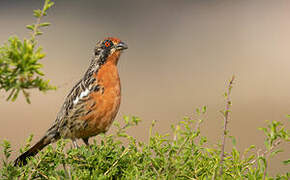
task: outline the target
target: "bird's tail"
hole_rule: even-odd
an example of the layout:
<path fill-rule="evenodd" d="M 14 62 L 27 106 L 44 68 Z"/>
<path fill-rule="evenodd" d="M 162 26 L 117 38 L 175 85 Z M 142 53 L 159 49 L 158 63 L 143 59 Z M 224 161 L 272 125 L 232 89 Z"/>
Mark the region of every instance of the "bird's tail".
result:
<path fill-rule="evenodd" d="M 34 156 L 46 146 L 51 143 L 59 139 L 59 136 L 55 134 L 56 135 L 50 136 L 52 135 L 46 135 L 40 140 L 32 147 L 27 151 L 20 155 L 14 162 L 14 166 L 23 166 L 27 164 L 27 158 L 33 156 Z"/>

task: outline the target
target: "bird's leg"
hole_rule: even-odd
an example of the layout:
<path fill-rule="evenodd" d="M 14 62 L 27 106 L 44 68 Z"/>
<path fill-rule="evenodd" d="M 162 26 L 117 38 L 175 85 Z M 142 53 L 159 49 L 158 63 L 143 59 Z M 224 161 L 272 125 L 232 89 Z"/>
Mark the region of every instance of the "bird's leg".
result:
<path fill-rule="evenodd" d="M 83 142 L 87 145 L 85 146 L 89 146 L 89 140 L 88 142 L 89 138 L 82 138 Z"/>
<path fill-rule="evenodd" d="M 76 149 L 80 147 L 78 145 L 76 141 L 76 140 L 72 140 L 74 148 Z"/>

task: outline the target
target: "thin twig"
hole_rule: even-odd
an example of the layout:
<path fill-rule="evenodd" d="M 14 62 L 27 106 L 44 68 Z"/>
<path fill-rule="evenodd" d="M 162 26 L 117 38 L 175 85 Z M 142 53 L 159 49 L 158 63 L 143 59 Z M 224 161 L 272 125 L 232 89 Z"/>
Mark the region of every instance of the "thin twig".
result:
<path fill-rule="evenodd" d="M 129 148 L 127 147 L 123 152 L 118 160 L 116 160 L 113 164 L 104 174 L 105 176 L 109 173 L 111 169 L 115 167 L 116 165 L 126 153 L 128 153 Z"/>
<path fill-rule="evenodd" d="M 38 30 L 41 19 L 44 13 L 44 9 L 42 9 L 42 12 L 40 17 L 38 17 L 35 25 L 31 36 L 31 40 L 34 44 L 35 41 L 35 38 Z"/>
<path fill-rule="evenodd" d="M 40 175 L 46 179 L 49 179 L 48 176 L 47 176 L 43 173 L 40 171 L 36 169 L 36 170 Z"/>
<path fill-rule="evenodd" d="M 269 150 L 266 150 L 262 155 L 266 160 L 265 166 L 263 174 L 263 180 L 267 179 L 266 178 L 268 164 L 267 163 L 267 159 L 268 159 L 270 154 L 274 148 L 278 146 L 281 142 L 281 140 L 279 140 L 274 143 L 272 145 Z"/>
<path fill-rule="evenodd" d="M 150 165 L 154 172 L 156 173 L 157 177 L 156 179 L 159 179 L 160 175 L 160 174 L 156 169 L 152 163 L 152 161 Z"/>
<path fill-rule="evenodd" d="M 193 135 L 189 137 L 187 135 L 187 137 L 181 145 L 176 154 L 176 156 L 179 156 L 180 153 L 183 149 L 186 143 L 196 135 L 196 134 L 193 134 Z M 197 133 L 197 132 L 199 129 L 200 124 L 202 121 L 203 120 L 199 120 L 196 124 L 195 129 L 195 133 Z M 181 168 L 179 168 L 174 174 L 175 177 L 179 172 Z"/>
<path fill-rule="evenodd" d="M 231 79 L 227 88 L 227 92 L 225 93 L 226 101 L 225 111 L 223 112 L 224 120 L 224 128 L 222 138 L 221 150 L 220 161 L 220 170 L 219 174 L 222 175 L 223 173 L 223 163 L 224 159 L 225 143 L 227 132 L 227 127 L 229 120 L 229 116 L 231 104 L 231 96 L 230 98 L 231 92 L 235 78 L 234 74 Z"/>
<path fill-rule="evenodd" d="M 44 178 L 45 177 L 47 180 L 48 178 L 48 177 L 44 175 L 43 174 L 44 173 L 39 173 L 41 172 L 36 169 L 40 166 L 38 165 L 42 162 L 42 158 L 41 160 L 40 158 L 36 165 L 35 167 L 36 168 L 32 170 L 34 171 L 30 174 L 28 179 L 31 179 L 34 174 L 34 172 L 38 172 L 41 176 L 42 174 Z"/>
<path fill-rule="evenodd" d="M 62 162 L 63 168 L 65 172 L 65 174 L 68 179 L 72 179 L 71 176 L 70 169 L 69 167 L 69 172 L 66 167 L 66 163 L 64 162 Z M 66 153 L 64 153 L 65 158 L 64 156 L 65 160 L 67 157 L 66 158 Z"/>
<path fill-rule="evenodd" d="M 44 15 L 45 13 L 45 9 L 44 11 L 45 3 L 43 7 L 44 8 L 42 8 L 40 16 L 38 17 L 35 24 L 34 25 L 33 31 L 31 35 L 31 40 L 33 44 L 35 41 L 36 36 L 37 34 L 41 19 Z"/>
<path fill-rule="evenodd" d="M 268 154 L 282 142 L 283 141 L 279 140 L 275 142 L 274 142 L 272 146 L 271 145 L 270 150 L 265 150 L 260 156 L 260 152 L 263 150 L 259 149 L 257 153 L 257 157 L 266 157 L 267 155 Z M 254 160 L 249 163 L 253 163 L 252 164 L 256 163 L 257 159 L 254 159 Z"/>

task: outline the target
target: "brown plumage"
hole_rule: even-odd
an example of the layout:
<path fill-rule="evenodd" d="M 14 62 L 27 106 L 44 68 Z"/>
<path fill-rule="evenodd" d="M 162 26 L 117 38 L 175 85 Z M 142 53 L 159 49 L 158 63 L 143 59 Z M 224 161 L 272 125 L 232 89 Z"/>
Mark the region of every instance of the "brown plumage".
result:
<path fill-rule="evenodd" d="M 82 139 L 89 146 L 88 139 L 93 136 L 107 131 L 111 125 L 119 109 L 121 98 L 121 91 L 120 80 L 117 67 L 117 64 L 122 51 L 127 48 L 127 45 L 116 38 L 106 38 L 106 39 L 97 43 L 94 53 L 94 57 L 91 61 L 90 65 L 84 76 L 72 89 L 66 98 L 64 104 L 59 112 L 55 121 L 52 126 L 48 129 L 43 137 L 34 146 L 24 153 L 19 156 L 15 161 L 15 165 L 21 166 L 27 164 L 27 158 L 35 155 L 47 145 L 56 141 L 61 138 L 68 138 L 72 140 L 75 147 L 77 148 L 76 139 Z"/>

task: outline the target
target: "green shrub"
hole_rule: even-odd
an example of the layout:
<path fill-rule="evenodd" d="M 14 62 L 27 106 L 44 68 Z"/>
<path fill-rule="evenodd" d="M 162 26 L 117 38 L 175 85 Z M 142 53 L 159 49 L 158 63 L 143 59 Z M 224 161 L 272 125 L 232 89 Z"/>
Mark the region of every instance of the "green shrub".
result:
<path fill-rule="evenodd" d="M 32 179 L 36 178 L 45 179 L 214 179 L 283 179 L 287 180 L 290 176 L 289 172 L 283 175 L 277 175 L 274 177 L 269 177 L 266 170 L 269 157 L 270 157 L 281 151 L 276 149 L 281 142 L 289 142 L 289 130 L 285 129 L 280 122 L 274 121 L 269 123 L 267 127 L 262 129 L 265 133 L 266 137 L 265 142 L 265 152 L 259 155 L 248 152 L 256 147 L 251 146 L 243 152 L 239 152 L 234 145 L 230 152 L 225 152 L 223 167 L 223 174 L 218 174 L 220 167 L 220 155 L 221 151 L 219 147 L 215 148 L 207 147 L 206 142 L 206 137 L 200 136 L 199 124 L 204 120 L 201 118 L 196 120 L 186 117 L 176 125 L 172 127 L 172 137 L 168 134 L 163 135 L 158 133 L 153 134 L 153 129 L 156 122 L 153 122 L 149 132 L 149 142 L 147 143 L 138 141 L 133 137 L 127 134 L 126 130 L 137 125 L 140 119 L 136 117 L 125 117 L 125 126 L 121 127 L 119 123 L 114 123 L 117 128 L 116 133 L 109 135 L 103 135 L 99 144 L 95 141 L 89 147 L 83 146 L 77 149 L 66 149 L 65 146 L 69 140 L 62 140 L 58 141 L 55 148 L 51 145 L 39 153 L 39 155 L 30 159 L 27 165 L 23 167 L 14 167 L 13 162 L 9 158 L 11 154 L 11 145 L 7 140 L 2 143 L 4 157 L 0 171 L 0 179 Z M 201 117 L 205 114 L 207 108 L 202 108 L 197 111 Z M 285 165 L 289 165 L 289 159 L 284 161 Z M 32 138 L 30 137 L 26 144 L 30 144 Z M 27 149 L 29 145 L 20 151 L 22 152 Z"/>
<path fill-rule="evenodd" d="M 51 24 L 47 22 L 41 23 L 42 17 L 47 15 L 47 11 L 54 3 L 49 0 L 45 0 L 43 8 L 34 11 L 34 15 L 36 18 L 36 23 L 31 25 L 26 25 L 27 29 L 31 30 L 31 35 L 28 39 L 20 40 L 17 36 L 13 36 L 9 38 L 7 43 L 6 43 L 0 47 L 0 93 L 2 89 L 3 90 L 9 93 L 7 100 L 15 101 L 18 96 L 19 92 L 22 92 L 25 97 L 27 102 L 30 103 L 29 94 L 28 90 L 30 89 L 37 88 L 41 91 L 46 92 L 44 91 L 55 89 L 55 87 L 49 85 L 49 81 L 42 79 L 43 73 L 41 70 L 42 64 L 38 62 L 46 56 L 42 51 L 42 48 L 37 44 L 36 37 L 42 34 L 40 30 L 41 28 L 46 27 Z"/>

